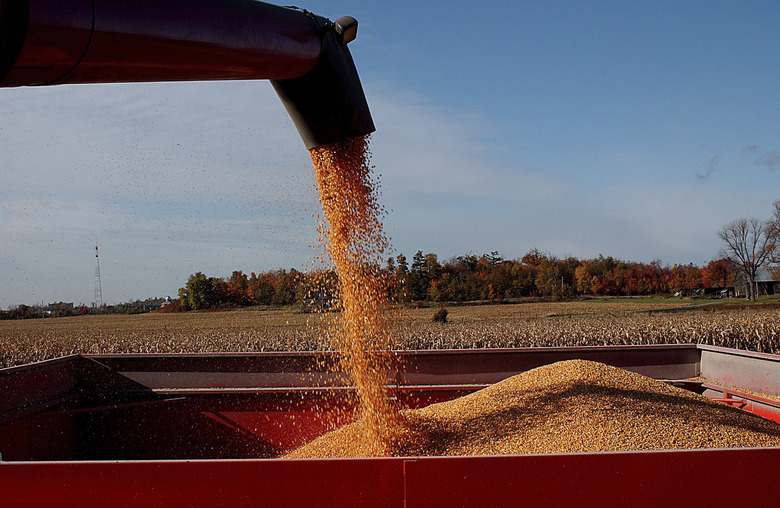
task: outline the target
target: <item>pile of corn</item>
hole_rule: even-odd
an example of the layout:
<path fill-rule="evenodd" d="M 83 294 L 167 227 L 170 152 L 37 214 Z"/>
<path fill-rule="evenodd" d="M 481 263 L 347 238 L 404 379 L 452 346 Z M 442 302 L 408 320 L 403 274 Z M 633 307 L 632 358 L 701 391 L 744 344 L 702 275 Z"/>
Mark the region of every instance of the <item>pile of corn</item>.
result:
<path fill-rule="evenodd" d="M 549 365 L 528 371 L 461 398 L 402 413 L 401 424 L 395 430 L 389 448 L 394 456 L 482 455 L 706 448 L 780 446 L 780 426 L 773 422 L 641 375 L 595 362 L 572 360 Z M 364 429 L 359 421 L 325 435 L 289 454 L 290 458 L 313 457 L 357 457 L 370 455 L 363 439 Z"/>

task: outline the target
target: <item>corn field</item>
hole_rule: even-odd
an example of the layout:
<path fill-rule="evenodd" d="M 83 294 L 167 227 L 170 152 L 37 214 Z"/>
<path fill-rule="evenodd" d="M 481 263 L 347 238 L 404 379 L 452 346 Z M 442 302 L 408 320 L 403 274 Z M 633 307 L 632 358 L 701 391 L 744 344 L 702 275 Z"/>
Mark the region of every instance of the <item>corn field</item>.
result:
<path fill-rule="evenodd" d="M 664 311 L 648 313 L 635 312 L 649 308 L 648 304 L 536 303 L 528 304 L 450 308 L 447 323 L 434 323 L 431 318 L 437 309 L 418 309 L 405 312 L 398 319 L 395 336 L 395 349 L 437 349 L 699 343 L 770 353 L 780 353 L 780 309 L 761 307 L 704 311 Z M 321 316 L 286 310 L 169 314 L 148 314 L 129 316 L 90 316 L 12 321 L 0 321 L 0 368 L 73 354 L 88 353 L 152 353 L 298 351 L 332 349 L 320 330 Z"/>
<path fill-rule="evenodd" d="M 697 343 L 771 353 L 780 353 L 780 309 L 763 309 L 759 310 L 735 310 L 712 312 L 690 312 L 585 316 L 489 322 L 455 322 L 442 326 L 434 323 L 418 324 L 403 327 L 397 347 L 408 349 L 429 349 L 528 347 L 668 344 Z"/>

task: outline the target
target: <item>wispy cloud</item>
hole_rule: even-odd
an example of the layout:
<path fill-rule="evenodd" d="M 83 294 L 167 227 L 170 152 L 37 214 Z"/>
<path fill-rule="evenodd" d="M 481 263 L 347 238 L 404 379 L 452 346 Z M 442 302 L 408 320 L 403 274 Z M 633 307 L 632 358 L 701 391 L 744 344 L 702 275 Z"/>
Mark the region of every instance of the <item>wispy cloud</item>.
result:
<path fill-rule="evenodd" d="M 706 164 L 703 172 L 697 172 L 696 177 L 697 181 L 702 182 L 709 180 L 711 176 L 715 173 L 716 169 L 716 165 L 719 163 L 721 156 L 717 154 L 709 159 Z"/>
<path fill-rule="evenodd" d="M 751 154 L 753 154 L 758 153 L 759 149 L 760 148 L 756 145 L 749 145 L 742 150 L 742 153 Z"/>
<path fill-rule="evenodd" d="M 767 153 L 755 161 L 757 165 L 765 166 L 768 170 L 774 171 L 778 167 L 780 167 L 780 152 L 773 151 Z"/>

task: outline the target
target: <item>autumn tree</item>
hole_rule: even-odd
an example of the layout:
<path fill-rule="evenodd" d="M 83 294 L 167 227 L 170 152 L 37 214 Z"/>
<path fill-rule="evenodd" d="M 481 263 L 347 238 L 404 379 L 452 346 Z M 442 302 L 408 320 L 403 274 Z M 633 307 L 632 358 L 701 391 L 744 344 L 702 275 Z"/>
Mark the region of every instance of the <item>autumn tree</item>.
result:
<path fill-rule="evenodd" d="M 179 289 L 178 293 L 181 306 L 183 310 L 198 310 L 212 308 L 220 304 L 221 289 L 224 283 L 222 279 L 214 277 L 208 277 L 201 272 L 197 272 L 189 277 L 185 287 Z"/>
<path fill-rule="evenodd" d="M 251 304 L 251 297 L 249 293 L 249 279 L 241 270 L 233 272 L 231 276 L 223 285 L 221 298 L 222 302 L 240 306 L 245 306 Z"/>
<path fill-rule="evenodd" d="M 413 257 L 413 261 L 410 270 L 410 290 L 412 299 L 416 301 L 425 300 L 427 296 L 430 280 L 428 261 L 422 251 L 418 250 Z"/>
<path fill-rule="evenodd" d="M 758 269 L 766 263 L 771 258 L 774 248 L 772 237 L 771 227 L 767 227 L 763 222 L 755 218 L 739 218 L 723 226 L 718 235 L 721 240 L 725 242 L 724 255 L 734 260 L 747 280 L 747 296 L 749 300 L 755 300 L 755 280 Z"/>
<path fill-rule="evenodd" d="M 591 264 L 586 261 L 579 265 L 575 270 L 575 285 L 577 291 L 581 294 L 587 294 L 592 293 L 592 282 L 594 275 L 589 271 L 590 265 Z"/>
<path fill-rule="evenodd" d="M 395 299 L 400 302 L 408 302 L 410 298 L 409 289 L 409 268 L 407 258 L 401 252 L 396 258 L 397 265 L 393 273 L 392 284 L 394 288 Z"/>
<path fill-rule="evenodd" d="M 296 297 L 299 293 L 296 288 L 299 282 L 299 272 L 293 268 L 289 271 L 282 269 L 275 272 L 276 279 L 275 290 L 271 303 L 275 305 L 288 305 L 296 302 Z"/>
<path fill-rule="evenodd" d="M 439 278 L 442 273 L 442 269 L 441 265 L 438 261 L 438 256 L 434 252 L 425 254 L 426 267 L 428 274 L 430 280 L 435 280 Z"/>
<path fill-rule="evenodd" d="M 538 267 L 546 257 L 541 253 L 538 249 L 534 248 L 522 257 L 521 262 L 526 265 L 534 267 Z"/>
<path fill-rule="evenodd" d="M 576 268 L 570 259 L 564 260 L 558 260 L 553 257 L 549 257 L 545 256 L 538 266 L 536 274 L 536 286 L 544 295 L 556 300 L 564 299 L 573 296 L 573 291 L 574 275 Z"/>
<path fill-rule="evenodd" d="M 499 301 L 503 300 L 504 298 L 516 296 L 513 290 L 512 271 L 514 263 L 509 261 L 505 261 L 501 258 L 495 259 L 495 257 L 492 259 L 488 258 L 488 261 L 493 264 L 486 280 L 488 282 L 489 294 L 490 297 Z"/>
<path fill-rule="evenodd" d="M 390 276 L 394 275 L 396 270 L 395 259 L 391 256 L 392 257 L 388 257 L 386 263 L 385 270 Z"/>
<path fill-rule="evenodd" d="M 248 293 L 252 303 L 260 305 L 270 305 L 274 297 L 275 289 L 273 282 L 273 276 L 268 273 L 262 273 L 258 275 L 252 272 L 248 282 Z"/>
<path fill-rule="evenodd" d="M 711 288 L 723 288 L 731 286 L 733 282 L 734 272 L 733 262 L 726 258 L 711 261 L 701 269 L 701 276 L 704 287 Z"/>
<path fill-rule="evenodd" d="M 534 296 L 537 290 L 535 284 L 535 268 L 527 265 L 521 262 L 514 262 L 510 270 L 511 284 L 511 289 L 512 293 L 515 297 L 528 296 Z"/>
<path fill-rule="evenodd" d="M 459 256 L 446 264 L 446 269 L 452 273 L 453 299 L 460 301 L 471 301 L 483 298 L 483 282 L 479 278 L 479 258 L 471 253 L 463 256 Z"/>

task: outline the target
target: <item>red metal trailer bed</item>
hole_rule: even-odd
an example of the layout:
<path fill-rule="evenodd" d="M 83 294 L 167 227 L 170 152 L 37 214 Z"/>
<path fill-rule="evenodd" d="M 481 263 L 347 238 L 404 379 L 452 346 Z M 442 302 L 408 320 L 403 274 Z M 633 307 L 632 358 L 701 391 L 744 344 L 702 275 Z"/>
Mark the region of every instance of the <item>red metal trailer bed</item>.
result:
<path fill-rule="evenodd" d="M 773 503 L 772 483 L 780 466 L 780 448 L 500 456 L 295 460 L 274 458 L 341 423 L 353 402 L 352 393 L 330 369 L 334 358 L 328 353 L 259 353 L 251 354 L 97 355 L 74 356 L 0 370 L 0 487 L 4 506 L 53 505 L 285 506 L 294 505 L 343 506 L 495 506 L 511 504 L 546 505 L 636 506 Z M 780 357 L 706 346 L 647 346 L 437 351 L 410 351 L 399 354 L 398 374 L 390 391 L 400 405 L 416 407 L 457 397 L 534 367 L 574 358 L 598 361 L 661 379 L 780 422 Z"/>

